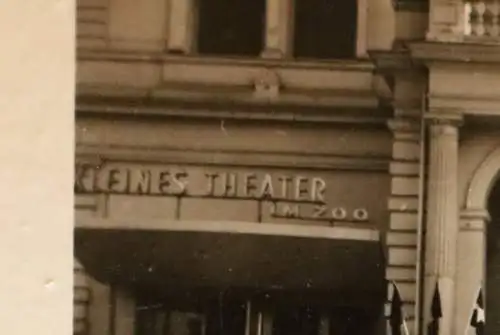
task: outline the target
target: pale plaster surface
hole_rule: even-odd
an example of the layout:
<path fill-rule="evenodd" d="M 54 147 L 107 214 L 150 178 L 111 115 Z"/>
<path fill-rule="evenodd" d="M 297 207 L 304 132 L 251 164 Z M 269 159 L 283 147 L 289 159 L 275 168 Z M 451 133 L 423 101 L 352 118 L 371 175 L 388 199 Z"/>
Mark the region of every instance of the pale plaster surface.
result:
<path fill-rule="evenodd" d="M 2 43 L 2 54 L 0 62 L 0 150 L 2 193 L 0 197 L 0 261 L 3 270 L 0 279 L 0 334 L 71 335 L 72 319 L 72 267 L 73 197 L 72 193 L 74 142 L 73 137 L 74 63 L 74 15 L 75 5 L 73 1 L 48 0 L 32 0 L 28 1 L 1 1 L 0 6 L 0 39 Z"/>

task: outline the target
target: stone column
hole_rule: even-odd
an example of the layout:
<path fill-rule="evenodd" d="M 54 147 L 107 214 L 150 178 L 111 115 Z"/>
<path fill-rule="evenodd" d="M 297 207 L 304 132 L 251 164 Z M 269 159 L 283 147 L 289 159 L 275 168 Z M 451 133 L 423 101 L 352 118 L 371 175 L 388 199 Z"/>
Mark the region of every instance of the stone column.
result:
<path fill-rule="evenodd" d="M 294 5 L 294 0 L 273 0 L 266 2 L 266 19 L 265 42 L 264 50 L 262 54 L 262 58 L 268 58 L 279 59 L 288 57 L 292 54 L 293 40 Z"/>
<path fill-rule="evenodd" d="M 195 0 L 169 0 L 169 5 L 168 16 L 169 14 L 168 25 L 167 50 L 172 53 L 185 54 L 191 53 L 194 47 L 196 20 L 196 11 Z"/>
<path fill-rule="evenodd" d="M 427 212 L 425 246 L 425 283 L 424 290 L 424 333 L 427 333 L 427 326 L 430 319 L 430 313 L 433 294 L 437 283 L 440 291 L 442 314 L 440 321 L 440 335 L 455 335 L 453 320 L 455 309 L 455 286 L 458 232 L 459 227 L 458 198 L 458 135 L 459 117 L 444 117 L 439 116 L 428 118 L 430 139 L 429 147 L 427 193 Z"/>

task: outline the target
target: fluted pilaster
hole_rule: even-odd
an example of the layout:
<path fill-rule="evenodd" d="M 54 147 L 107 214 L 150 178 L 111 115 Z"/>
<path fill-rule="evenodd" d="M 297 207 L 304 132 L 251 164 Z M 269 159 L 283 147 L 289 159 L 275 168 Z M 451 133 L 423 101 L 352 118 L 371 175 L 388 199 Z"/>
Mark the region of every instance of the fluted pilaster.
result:
<path fill-rule="evenodd" d="M 429 150 L 429 163 L 427 191 L 427 219 L 425 245 L 425 295 L 424 306 L 425 326 L 429 322 L 432 297 L 437 282 L 441 298 L 442 316 L 440 320 L 440 335 L 454 335 L 453 319 L 455 307 L 455 285 L 458 232 L 459 228 L 458 197 L 458 141 L 460 120 L 456 118 L 440 118 L 429 118 L 429 133 L 430 137 Z"/>

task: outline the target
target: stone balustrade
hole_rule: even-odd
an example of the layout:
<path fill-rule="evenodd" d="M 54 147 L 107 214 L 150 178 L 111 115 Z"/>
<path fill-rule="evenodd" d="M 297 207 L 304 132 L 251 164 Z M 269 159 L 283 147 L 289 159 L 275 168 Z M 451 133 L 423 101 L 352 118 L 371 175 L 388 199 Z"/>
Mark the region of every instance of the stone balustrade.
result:
<path fill-rule="evenodd" d="M 472 0 L 464 2 L 464 32 L 467 37 L 476 37 L 497 40 L 500 36 L 500 0 Z"/>

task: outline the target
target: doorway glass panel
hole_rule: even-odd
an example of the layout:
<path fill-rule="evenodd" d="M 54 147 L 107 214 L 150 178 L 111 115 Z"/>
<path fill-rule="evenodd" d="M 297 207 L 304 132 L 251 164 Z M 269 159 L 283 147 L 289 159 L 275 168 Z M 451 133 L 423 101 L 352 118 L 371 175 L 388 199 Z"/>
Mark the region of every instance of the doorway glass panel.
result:
<path fill-rule="evenodd" d="M 351 335 L 375 333 L 378 317 L 371 311 L 361 308 L 332 306 L 328 301 L 312 302 L 307 299 L 292 301 L 282 296 L 275 298 L 263 298 L 261 294 L 238 294 L 228 291 L 205 294 L 193 294 L 189 298 L 173 297 L 158 299 L 141 299 L 136 304 L 136 328 L 135 335 Z M 325 299 L 330 300 L 327 295 Z"/>
<path fill-rule="evenodd" d="M 221 291 L 218 295 L 208 297 L 202 296 L 183 300 L 176 297 L 158 299 L 139 299 L 136 304 L 136 310 L 135 335 L 241 335 L 245 334 L 246 320 L 246 300 Z"/>

